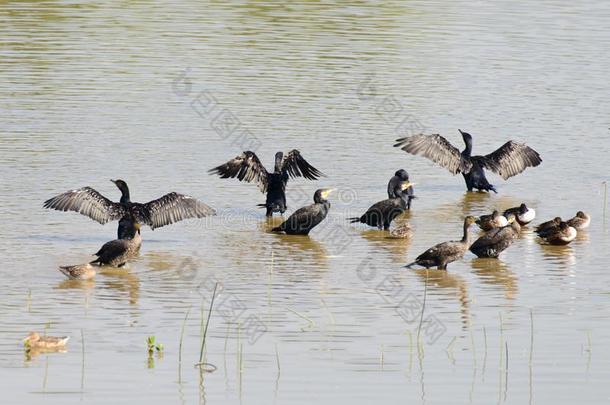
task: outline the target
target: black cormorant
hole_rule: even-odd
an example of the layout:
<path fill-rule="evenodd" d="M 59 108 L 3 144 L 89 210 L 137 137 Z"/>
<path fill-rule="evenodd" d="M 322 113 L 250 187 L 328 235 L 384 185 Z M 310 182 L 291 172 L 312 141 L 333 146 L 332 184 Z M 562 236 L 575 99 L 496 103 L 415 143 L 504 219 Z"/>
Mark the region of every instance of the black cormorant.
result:
<path fill-rule="evenodd" d="M 572 218 L 565 222 L 569 225 L 576 229 L 577 231 L 582 230 L 587 228 L 590 224 L 591 219 L 590 216 L 582 211 L 578 211 L 575 217 Z"/>
<path fill-rule="evenodd" d="M 524 144 L 509 141 L 495 151 L 485 156 L 472 156 L 472 135 L 459 130 L 467 147 L 461 152 L 442 136 L 438 134 L 428 135 L 420 134 L 398 139 L 394 147 L 399 147 L 407 153 L 424 156 L 447 169 L 453 174 L 462 173 L 464 177 L 468 191 L 472 191 L 474 189 L 497 192 L 494 186 L 488 182 L 485 176 L 484 169 L 488 169 L 502 176 L 505 180 L 522 172 L 528 167 L 538 166 L 542 161 L 539 155 L 536 151 Z"/>
<path fill-rule="evenodd" d="M 331 205 L 327 198 L 334 189 L 317 189 L 314 195 L 314 204 L 300 208 L 287 218 L 288 219 L 278 226 L 272 229 L 272 232 L 284 232 L 291 235 L 308 235 L 311 230 L 326 218 Z"/>
<path fill-rule="evenodd" d="M 371 206 L 362 216 L 347 218 L 352 223 L 362 223 L 385 230 L 388 230 L 392 221 L 407 209 L 407 204 L 409 196 L 403 192 L 414 184 L 407 181 L 394 182 L 394 191 L 391 193 L 394 197 L 380 201 Z"/>
<path fill-rule="evenodd" d="M 480 216 L 476 221 L 476 224 L 484 231 L 489 231 L 495 228 L 499 228 L 508 225 L 508 222 L 506 217 L 502 215 L 495 209 L 492 214 Z"/>
<path fill-rule="evenodd" d="M 506 217 L 511 214 L 513 214 L 518 222 L 522 226 L 526 225 L 535 219 L 536 213 L 534 209 L 527 207 L 525 203 L 519 205 L 521 206 L 510 208 L 505 210 L 503 215 Z"/>
<path fill-rule="evenodd" d="M 266 193 L 266 203 L 258 205 L 266 208 L 266 216 L 270 217 L 275 212 L 284 213 L 287 209 L 285 192 L 287 183 L 289 178 L 303 177 L 309 180 L 316 180 L 324 174 L 308 163 L 301 155 L 299 151 L 295 149 L 285 155 L 281 152 L 277 152 L 275 156 L 274 172 L 268 172 L 254 152 L 248 151 L 221 165 L 209 170 L 209 173 L 218 175 L 222 178 L 237 178 L 241 181 L 251 182 L 253 181 L 257 183 L 262 193 Z"/>
<path fill-rule="evenodd" d="M 507 249 L 519 235 L 521 227 L 513 214 L 509 214 L 508 225 L 492 229 L 479 238 L 470 246 L 469 250 L 480 258 L 497 258 L 501 252 Z"/>
<path fill-rule="evenodd" d="M 388 198 L 398 197 L 397 193 L 396 195 L 397 190 L 396 186 L 400 183 L 405 182 L 409 182 L 409 175 L 407 171 L 403 169 L 399 169 L 401 170 L 396 171 L 394 176 L 389 180 L 387 188 Z M 411 184 L 411 186 L 404 190 L 400 190 L 400 194 L 406 196 L 407 209 L 411 209 L 411 201 L 417 197 L 414 194 L 414 189 Z"/>
<path fill-rule="evenodd" d="M 144 204 L 131 201 L 129 189 L 125 181 L 121 180 L 111 180 L 122 193 L 120 202 L 114 202 L 105 197 L 91 187 L 85 187 L 76 190 L 72 190 L 56 196 L 44 202 L 44 207 L 62 211 L 73 211 L 78 212 L 102 224 L 115 220 L 119 220 L 119 225 L 117 233 L 119 239 L 123 238 L 133 223 L 145 224 L 154 229 L 189 218 L 200 218 L 215 214 L 215 210 L 202 202 L 192 197 L 174 192 L 169 193 L 157 199 Z"/>
<path fill-rule="evenodd" d="M 440 243 L 430 248 L 416 258 L 415 261 L 404 267 L 410 268 L 415 265 L 419 265 L 427 268 L 436 267 L 440 270 L 446 270 L 448 264 L 462 258 L 470 246 L 470 238 L 469 227 L 476 222 L 476 218 L 472 216 L 467 216 L 464 221 L 463 228 L 463 236 L 461 240 L 457 241 L 451 241 Z"/>

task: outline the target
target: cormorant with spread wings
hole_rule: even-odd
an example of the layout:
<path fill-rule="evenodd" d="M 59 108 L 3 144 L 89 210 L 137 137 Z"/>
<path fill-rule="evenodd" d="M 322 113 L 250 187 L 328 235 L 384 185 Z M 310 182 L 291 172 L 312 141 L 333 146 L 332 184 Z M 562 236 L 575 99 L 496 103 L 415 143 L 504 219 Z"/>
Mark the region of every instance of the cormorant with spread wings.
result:
<path fill-rule="evenodd" d="M 285 155 L 281 152 L 276 152 L 274 171 L 268 172 L 254 152 L 246 151 L 225 163 L 209 170 L 209 174 L 216 174 L 223 178 L 237 178 L 241 181 L 256 182 L 262 193 L 266 193 L 266 203 L 257 205 L 266 208 L 266 216 L 270 217 L 275 212 L 285 213 L 287 207 L 285 193 L 286 185 L 289 178 L 303 177 L 309 180 L 316 180 L 324 174 L 308 163 L 296 148 Z"/>
<path fill-rule="evenodd" d="M 420 134 L 398 139 L 394 147 L 399 147 L 406 152 L 415 155 L 420 155 L 429 159 L 447 169 L 454 174 L 461 173 L 464 177 L 468 191 L 472 191 L 474 189 L 497 192 L 494 186 L 486 179 L 484 169 L 488 169 L 498 174 L 505 180 L 522 172 L 529 167 L 537 167 L 542 161 L 539 154 L 527 145 L 510 140 L 495 151 L 485 156 L 472 156 L 472 135 L 459 130 L 467 147 L 461 152 L 442 136 L 438 134 L 428 135 Z"/>
<path fill-rule="evenodd" d="M 62 211 L 73 211 L 78 212 L 102 224 L 119 219 L 118 239 L 124 239 L 129 231 L 136 223 L 150 226 L 153 230 L 157 228 L 190 218 L 200 218 L 215 214 L 215 210 L 202 202 L 192 197 L 174 192 L 169 193 L 159 198 L 144 204 L 131 201 L 129 189 L 125 181 L 121 180 L 111 180 L 122 193 L 120 201 L 115 203 L 90 187 L 85 187 L 60 194 L 44 202 L 44 207 Z"/>

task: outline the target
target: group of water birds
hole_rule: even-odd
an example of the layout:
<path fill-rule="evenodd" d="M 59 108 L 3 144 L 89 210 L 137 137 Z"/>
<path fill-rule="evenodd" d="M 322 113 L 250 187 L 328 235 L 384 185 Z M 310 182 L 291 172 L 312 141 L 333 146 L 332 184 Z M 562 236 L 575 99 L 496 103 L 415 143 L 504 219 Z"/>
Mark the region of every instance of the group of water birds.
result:
<path fill-rule="evenodd" d="M 173 192 L 144 204 L 131 201 L 129 188 L 123 180 L 112 180 L 121 192 L 120 202 L 114 202 L 90 187 L 68 191 L 45 201 L 44 208 L 78 212 L 102 224 L 115 220 L 119 221 L 117 239 L 105 243 L 95 255 L 96 259 L 87 264 L 59 267 L 68 278 L 87 279 L 95 275 L 94 265 L 107 265 L 120 267 L 138 255 L 142 240 L 140 232 L 141 225 L 147 225 L 154 229 L 189 218 L 200 218 L 216 214 L 215 210 L 204 203 L 190 196 Z M 527 168 L 538 166 L 542 161 L 538 153 L 525 144 L 509 141 L 493 152 L 485 156 L 472 155 L 472 136 L 460 130 L 466 148 L 462 152 L 439 134 L 428 135 L 420 134 L 398 139 L 395 145 L 410 154 L 426 157 L 455 174 L 462 173 L 469 191 L 498 191 L 487 180 L 484 169 L 491 170 L 506 179 L 522 172 Z M 462 240 L 439 243 L 422 253 L 408 267 L 415 265 L 445 269 L 448 264 L 462 257 L 468 249 L 480 257 L 496 257 L 518 237 L 521 227 L 530 223 L 535 217 L 535 211 L 523 204 L 501 214 L 497 211 L 477 218 L 470 216 L 465 218 Z M 313 181 L 325 175 L 307 162 L 296 148 L 285 155 L 281 152 L 276 153 L 273 171 L 268 171 L 254 152 L 247 151 L 208 172 L 223 178 L 236 178 L 241 181 L 254 182 L 266 196 L 266 202 L 257 205 L 266 209 L 266 216 L 270 217 L 275 213 L 283 214 L 287 210 L 286 185 L 290 178 L 302 177 Z M 353 223 L 362 223 L 388 231 L 393 220 L 403 212 L 410 209 L 415 193 L 407 172 L 401 169 L 392 176 L 387 187 L 388 198 L 374 204 L 360 217 L 348 218 Z M 315 191 L 313 204 L 298 209 L 271 232 L 305 235 L 326 218 L 331 205 L 327 198 L 333 189 L 323 188 Z M 539 225 L 535 231 L 549 244 L 567 244 L 575 238 L 578 230 L 586 228 L 590 222 L 589 215 L 579 211 L 575 217 L 565 223 L 559 217 Z M 471 244 L 469 227 L 476 222 L 486 233 Z M 411 237 L 411 227 L 407 224 L 391 230 L 394 237 Z"/>

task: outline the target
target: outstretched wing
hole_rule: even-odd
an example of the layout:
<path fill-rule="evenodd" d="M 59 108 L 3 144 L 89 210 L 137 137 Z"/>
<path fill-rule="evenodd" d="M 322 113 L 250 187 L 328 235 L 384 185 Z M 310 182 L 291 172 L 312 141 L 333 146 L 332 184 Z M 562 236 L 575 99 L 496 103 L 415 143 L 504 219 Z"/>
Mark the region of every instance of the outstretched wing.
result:
<path fill-rule="evenodd" d="M 468 173 L 473 165 L 470 162 L 462 157 L 460 151 L 442 136 L 438 134 L 427 135 L 421 134 L 397 139 L 394 147 L 399 147 L 406 152 L 415 155 L 420 155 L 429 159 L 450 171 L 451 173 L 456 174 L 460 172 L 464 173 Z"/>
<path fill-rule="evenodd" d="M 262 193 L 266 192 L 268 184 L 268 173 L 254 152 L 250 151 L 246 151 L 225 163 L 221 165 L 209 170 L 209 174 L 216 174 L 223 178 L 233 178 L 237 177 L 240 181 L 252 182 L 256 182 Z"/>
<path fill-rule="evenodd" d="M 111 201 L 92 188 L 88 187 L 84 187 L 79 189 L 66 192 L 56 196 L 44 202 L 44 208 L 49 208 L 61 211 L 74 211 L 86 216 L 102 224 L 115 220 L 118 220 L 128 213 L 126 209 L 120 204 Z"/>
<path fill-rule="evenodd" d="M 512 141 L 508 141 L 498 149 L 490 154 L 483 156 L 473 156 L 472 159 L 477 161 L 480 165 L 498 174 L 505 180 L 522 172 L 528 167 L 537 167 L 542 161 L 539 154 L 534 150 L 525 144 Z"/>
<path fill-rule="evenodd" d="M 307 162 L 297 149 L 292 150 L 283 158 L 281 168 L 282 173 L 286 173 L 291 177 L 303 177 L 310 180 L 316 180 L 324 174 Z"/>
<path fill-rule="evenodd" d="M 192 197 L 178 193 L 172 192 L 157 199 L 136 207 L 134 215 L 139 222 L 149 225 L 153 229 L 157 228 L 190 218 L 200 218 L 212 215 L 215 215 L 215 210 L 206 204 Z"/>

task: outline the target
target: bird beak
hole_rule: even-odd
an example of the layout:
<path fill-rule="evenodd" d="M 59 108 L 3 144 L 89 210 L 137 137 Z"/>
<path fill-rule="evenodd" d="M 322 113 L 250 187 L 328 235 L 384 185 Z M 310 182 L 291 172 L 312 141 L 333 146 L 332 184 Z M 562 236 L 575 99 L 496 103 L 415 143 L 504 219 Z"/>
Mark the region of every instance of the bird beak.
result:
<path fill-rule="evenodd" d="M 134 225 L 135 229 L 139 231 L 141 229 L 141 225 L 139 223 L 135 223 Z"/>
<path fill-rule="evenodd" d="M 110 179 L 111 182 L 115 184 L 116 184 L 116 180 Z"/>
<path fill-rule="evenodd" d="M 462 134 L 463 136 L 464 132 L 460 129 L 457 130 L 461 133 L 459 134 Z"/>
<path fill-rule="evenodd" d="M 321 193 L 323 198 L 326 199 L 331 193 L 335 191 L 335 189 L 326 189 Z"/>
<path fill-rule="evenodd" d="M 406 181 L 401 184 L 401 190 L 405 190 L 412 186 L 413 186 L 417 183 L 413 183 Z"/>

